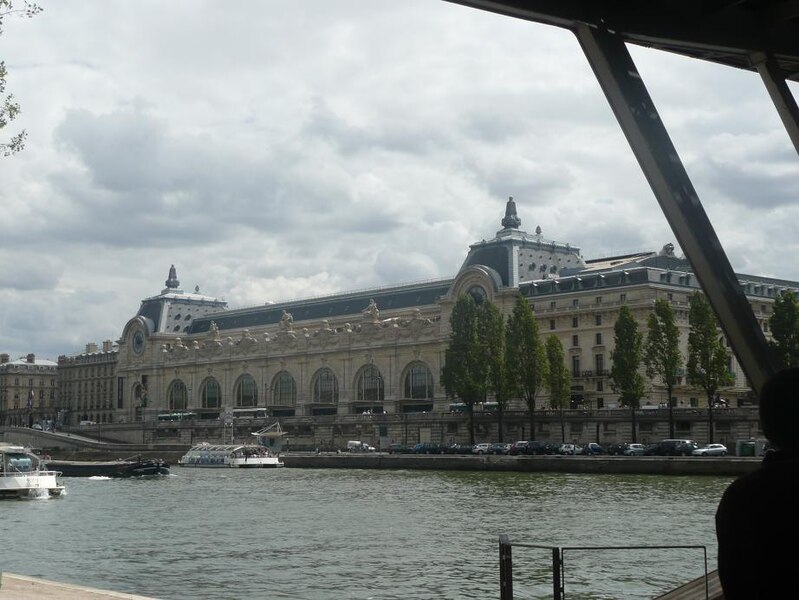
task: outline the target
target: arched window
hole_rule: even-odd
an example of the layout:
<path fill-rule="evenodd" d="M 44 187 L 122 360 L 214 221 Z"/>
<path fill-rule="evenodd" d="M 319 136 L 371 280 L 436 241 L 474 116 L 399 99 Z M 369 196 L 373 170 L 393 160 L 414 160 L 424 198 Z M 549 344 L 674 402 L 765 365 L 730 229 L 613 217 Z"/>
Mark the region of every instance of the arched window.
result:
<path fill-rule="evenodd" d="M 359 375 L 356 386 L 357 392 L 357 400 L 361 402 L 383 402 L 384 398 L 384 385 L 382 377 L 379 370 L 373 365 L 368 365 L 362 369 Z"/>
<path fill-rule="evenodd" d="M 216 379 L 212 378 L 207 378 L 202 386 L 201 395 L 201 408 L 219 408 L 221 405 L 221 389 Z"/>
<path fill-rule="evenodd" d="M 331 369 L 327 368 L 323 368 L 318 371 L 314 379 L 313 388 L 313 403 L 328 403 L 337 404 L 339 399 L 338 383 L 336 378 Z"/>
<path fill-rule="evenodd" d="M 252 376 L 244 374 L 239 380 L 236 387 L 235 400 L 235 407 L 253 407 L 257 406 L 257 385 Z"/>
<path fill-rule="evenodd" d="M 178 379 L 173 381 L 170 385 L 167 396 L 168 396 L 168 406 L 171 411 L 175 411 L 186 410 L 188 403 L 188 398 L 187 389 L 183 381 Z"/>
<path fill-rule="evenodd" d="M 423 363 L 415 363 L 407 370 L 404 381 L 404 398 L 415 399 L 432 399 L 434 394 L 432 373 L 428 367 Z"/>
<path fill-rule="evenodd" d="M 282 371 L 275 377 L 272 388 L 272 394 L 273 404 L 280 406 L 294 406 L 296 402 L 296 385 L 293 377 L 287 371 Z"/>

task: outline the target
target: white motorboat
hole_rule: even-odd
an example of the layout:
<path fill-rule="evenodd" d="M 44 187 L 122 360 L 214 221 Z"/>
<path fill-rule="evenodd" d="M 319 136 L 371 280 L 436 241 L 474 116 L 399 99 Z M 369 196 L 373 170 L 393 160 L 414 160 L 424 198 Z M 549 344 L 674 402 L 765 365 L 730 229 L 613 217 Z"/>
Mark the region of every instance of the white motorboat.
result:
<path fill-rule="evenodd" d="M 194 446 L 178 461 L 179 465 L 185 467 L 203 467 L 264 468 L 280 467 L 284 466 L 278 455 L 266 448 L 256 444 L 210 444 L 206 442 Z"/>
<path fill-rule="evenodd" d="M 59 472 L 47 469 L 45 463 L 35 454 L 25 447 L 5 444 L 0 443 L 0 498 L 16 498 L 50 496 L 59 496 L 64 492 L 65 488 L 61 481 Z"/>

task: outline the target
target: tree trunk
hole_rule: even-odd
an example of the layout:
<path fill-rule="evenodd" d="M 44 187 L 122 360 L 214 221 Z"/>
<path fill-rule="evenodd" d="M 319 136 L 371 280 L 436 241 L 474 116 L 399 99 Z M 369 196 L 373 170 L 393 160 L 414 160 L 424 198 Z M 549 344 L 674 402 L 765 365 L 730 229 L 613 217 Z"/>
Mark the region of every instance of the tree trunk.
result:
<path fill-rule="evenodd" d="M 473 403 L 467 403 L 467 425 L 469 432 L 470 445 L 475 446 L 474 422 Z"/>
<path fill-rule="evenodd" d="M 504 442 L 503 435 L 503 410 L 502 403 L 498 403 L 498 442 Z"/>
<path fill-rule="evenodd" d="M 532 402 L 528 400 L 528 406 L 530 422 L 530 427 L 529 440 L 533 441 L 536 439 L 535 428 L 535 401 L 533 398 Z"/>
<path fill-rule="evenodd" d="M 669 413 L 669 438 L 675 438 L 675 432 L 674 417 L 672 401 L 672 386 L 667 385 L 667 390 L 668 398 L 667 398 Z"/>
<path fill-rule="evenodd" d="M 713 409 L 713 402 L 715 398 L 715 394 L 708 394 L 708 443 L 714 443 L 714 432 Z"/>
<path fill-rule="evenodd" d="M 635 403 L 633 400 L 630 405 L 631 407 L 631 433 L 632 443 L 637 443 L 637 436 L 636 429 L 637 431 L 636 422 L 636 408 Z"/>

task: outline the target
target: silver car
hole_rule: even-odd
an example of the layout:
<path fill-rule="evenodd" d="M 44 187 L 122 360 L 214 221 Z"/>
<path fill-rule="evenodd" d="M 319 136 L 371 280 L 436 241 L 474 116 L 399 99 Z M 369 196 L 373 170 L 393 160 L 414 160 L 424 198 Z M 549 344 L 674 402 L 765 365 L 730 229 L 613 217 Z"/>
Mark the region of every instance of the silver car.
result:
<path fill-rule="evenodd" d="M 713 443 L 697 448 L 692 451 L 692 455 L 697 456 L 726 456 L 728 452 L 727 446 L 717 443 Z"/>

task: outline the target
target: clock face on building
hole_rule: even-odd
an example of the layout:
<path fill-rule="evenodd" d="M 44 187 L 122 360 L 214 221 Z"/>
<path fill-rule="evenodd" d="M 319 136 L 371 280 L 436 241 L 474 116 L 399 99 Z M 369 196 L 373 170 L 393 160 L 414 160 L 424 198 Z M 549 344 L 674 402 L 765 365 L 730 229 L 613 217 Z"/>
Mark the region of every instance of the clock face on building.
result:
<path fill-rule="evenodd" d="M 143 353 L 145 341 L 143 332 L 141 330 L 137 330 L 133 336 L 132 342 L 132 346 L 134 353 L 139 354 Z"/>
<path fill-rule="evenodd" d="M 468 291 L 469 295 L 471 295 L 475 302 L 479 306 L 486 300 L 487 296 L 486 292 L 483 287 L 479 286 L 472 286 Z"/>

